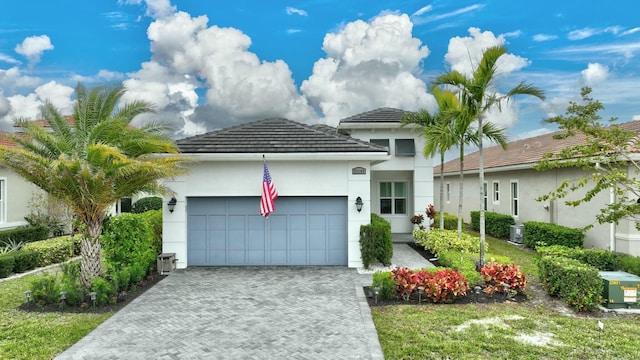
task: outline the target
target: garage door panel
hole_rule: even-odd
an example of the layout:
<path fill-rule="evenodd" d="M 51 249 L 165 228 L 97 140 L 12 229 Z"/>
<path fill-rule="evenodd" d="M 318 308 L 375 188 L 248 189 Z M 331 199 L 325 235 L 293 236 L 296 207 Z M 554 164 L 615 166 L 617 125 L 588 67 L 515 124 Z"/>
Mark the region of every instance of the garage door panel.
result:
<path fill-rule="evenodd" d="M 328 198 L 316 197 L 281 197 L 276 200 L 276 211 L 266 220 L 258 214 L 259 198 L 247 197 L 187 198 L 188 220 L 188 266 L 244 265 L 346 265 L 347 261 L 346 218 L 347 202 L 345 197 L 332 197 Z"/>

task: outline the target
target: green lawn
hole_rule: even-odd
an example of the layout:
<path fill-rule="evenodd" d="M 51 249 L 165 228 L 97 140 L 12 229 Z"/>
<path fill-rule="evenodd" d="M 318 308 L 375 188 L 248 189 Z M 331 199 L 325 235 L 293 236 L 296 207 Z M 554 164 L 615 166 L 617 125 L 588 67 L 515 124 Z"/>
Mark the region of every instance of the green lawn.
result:
<path fill-rule="evenodd" d="M 638 359 L 640 346 L 640 315 L 627 315 L 600 319 L 583 317 L 568 317 L 543 304 L 535 305 L 531 302 L 520 303 L 453 305 L 409 305 L 374 307 L 371 311 L 381 345 L 386 359 L 600 359 Z M 537 282 L 538 271 L 534 261 L 535 253 L 487 236 L 490 253 L 507 256 L 527 275 L 529 282 Z M 604 329 L 600 334 L 597 321 L 603 321 Z"/>
<path fill-rule="evenodd" d="M 25 301 L 23 292 L 29 289 L 31 279 L 33 279 L 33 275 L 7 281 L 0 282 L 0 359 L 50 359 L 71 346 L 112 315 L 112 313 L 98 314 L 89 313 L 75 314 L 24 312 L 16 309 Z"/>

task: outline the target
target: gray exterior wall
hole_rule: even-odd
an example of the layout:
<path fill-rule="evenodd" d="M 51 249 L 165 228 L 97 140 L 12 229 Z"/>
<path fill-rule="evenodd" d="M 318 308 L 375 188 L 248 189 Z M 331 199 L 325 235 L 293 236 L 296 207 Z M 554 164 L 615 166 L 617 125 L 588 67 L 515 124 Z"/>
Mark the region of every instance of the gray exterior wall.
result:
<path fill-rule="evenodd" d="M 585 248 L 594 248 L 611 249 L 640 256 L 640 238 L 633 222 L 625 221 L 614 227 L 609 224 L 599 225 L 595 219 L 600 209 L 610 201 L 610 192 L 601 192 L 588 203 L 575 207 L 565 205 L 563 200 L 548 202 L 537 202 L 536 198 L 557 188 L 565 179 L 574 180 L 585 175 L 584 171 L 575 168 L 559 169 L 541 172 L 523 166 L 518 168 L 496 170 L 492 169 L 485 170 L 485 179 L 488 189 L 487 210 L 503 214 L 512 214 L 511 182 L 517 182 L 519 190 L 519 213 L 513 218 L 518 224 L 529 221 L 537 221 L 553 223 L 574 228 L 581 228 L 591 224 L 595 225 L 585 235 Z M 470 222 L 470 211 L 480 209 L 480 188 L 478 172 L 464 175 L 463 218 L 466 223 Z M 459 174 L 445 174 L 445 195 L 444 208 L 447 213 L 458 215 L 459 181 Z M 434 174 L 434 189 L 436 208 L 439 209 L 439 197 L 440 175 Z M 493 182 L 499 182 L 499 200 L 493 201 Z M 569 195 L 568 199 L 578 199 L 585 189 Z M 447 182 L 450 190 L 448 200 L 446 189 Z"/>

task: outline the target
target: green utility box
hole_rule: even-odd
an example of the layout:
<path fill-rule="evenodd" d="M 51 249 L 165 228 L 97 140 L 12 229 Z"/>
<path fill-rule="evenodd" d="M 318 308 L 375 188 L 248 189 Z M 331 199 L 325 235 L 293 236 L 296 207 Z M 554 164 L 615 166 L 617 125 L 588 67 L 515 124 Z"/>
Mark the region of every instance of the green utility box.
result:
<path fill-rule="evenodd" d="M 604 281 L 603 297 L 606 303 L 605 306 L 610 309 L 629 308 L 640 309 L 640 299 L 638 295 L 640 292 L 640 277 L 626 272 L 616 271 L 600 271 L 599 274 Z"/>

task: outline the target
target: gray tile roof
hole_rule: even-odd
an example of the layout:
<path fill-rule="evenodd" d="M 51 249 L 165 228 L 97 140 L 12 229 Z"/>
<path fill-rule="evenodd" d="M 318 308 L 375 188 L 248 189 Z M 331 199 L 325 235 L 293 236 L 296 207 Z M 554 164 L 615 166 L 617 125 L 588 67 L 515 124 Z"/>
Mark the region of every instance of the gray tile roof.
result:
<path fill-rule="evenodd" d="M 340 125 L 344 124 L 363 123 L 377 123 L 400 122 L 404 113 L 406 113 L 406 111 L 400 109 L 385 107 L 354 115 L 341 120 Z"/>
<path fill-rule="evenodd" d="M 311 126 L 281 118 L 269 118 L 263 120 L 244 124 L 178 140 L 177 145 L 181 152 L 186 153 L 297 153 L 301 152 L 316 153 L 361 152 L 386 152 L 386 148 L 344 135 L 338 134 L 335 128 L 325 125 L 315 125 Z"/>

